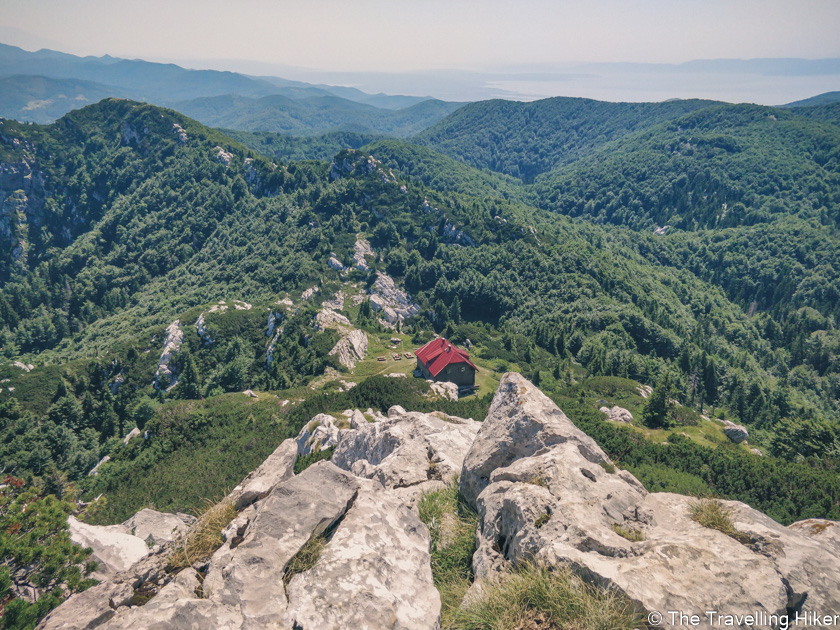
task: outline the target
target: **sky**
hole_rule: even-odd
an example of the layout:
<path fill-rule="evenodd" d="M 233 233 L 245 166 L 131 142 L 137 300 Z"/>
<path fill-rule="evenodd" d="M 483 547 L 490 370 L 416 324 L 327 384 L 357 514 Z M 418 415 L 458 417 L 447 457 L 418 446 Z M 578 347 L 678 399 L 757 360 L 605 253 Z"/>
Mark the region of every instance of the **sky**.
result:
<path fill-rule="evenodd" d="M 407 0 L 151 0 L 0 0 L 0 40 L 31 49 L 46 45 L 69 53 L 178 61 L 241 60 L 335 71 L 401 72 L 434 69 L 488 70 L 519 64 L 622 61 L 680 63 L 695 59 L 777 57 L 840 57 L 840 2 L 834 0 Z"/>
<path fill-rule="evenodd" d="M 831 74 L 777 77 L 760 74 L 701 74 L 663 65 L 655 74 L 644 68 L 591 66 L 596 63 L 680 64 L 699 59 L 840 58 L 840 0 L 239 0 L 0 0 L 0 42 L 32 50 L 44 47 L 80 55 L 105 55 L 176 63 L 188 68 L 209 68 L 360 88 L 364 91 L 407 94 L 463 101 L 497 97 L 530 100 L 550 96 L 578 96 L 616 101 L 660 100 L 695 97 L 776 105 L 840 89 L 840 64 Z"/>

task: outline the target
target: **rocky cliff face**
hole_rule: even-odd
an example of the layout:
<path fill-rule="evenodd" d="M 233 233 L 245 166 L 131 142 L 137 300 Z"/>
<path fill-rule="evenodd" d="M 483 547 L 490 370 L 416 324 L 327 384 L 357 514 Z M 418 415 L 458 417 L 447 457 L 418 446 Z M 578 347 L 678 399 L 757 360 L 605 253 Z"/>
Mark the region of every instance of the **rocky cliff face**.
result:
<path fill-rule="evenodd" d="M 729 501 L 719 504 L 729 512 L 735 534 L 709 529 L 692 518 L 693 498 L 665 493 L 648 493 L 629 472 L 618 470 L 593 440 L 578 430 L 556 405 L 519 374 L 506 374 L 483 423 L 439 414 L 414 413 L 392 406 L 387 415 L 350 409 L 338 420 L 323 413 L 308 423 L 296 440 L 287 440 L 226 499 L 238 512 L 223 532 L 224 543 L 209 560 L 176 573 L 163 571 L 168 543 L 164 541 L 128 569 L 106 577 L 102 584 L 71 598 L 42 622 L 40 628 L 152 628 L 419 629 L 440 629 L 440 598 L 433 585 L 429 551 L 430 538 L 414 507 L 420 492 L 441 487 L 460 472 L 460 491 L 478 510 L 477 550 L 473 558 L 476 581 L 467 598 L 482 597 L 482 585 L 505 575 L 506 568 L 530 558 L 551 567 L 569 567 L 588 580 L 621 591 L 643 612 L 677 610 L 700 615 L 712 609 L 730 614 L 828 613 L 840 610 L 840 523 L 813 519 L 784 527 L 746 505 Z M 322 461 L 294 476 L 295 457 L 332 446 L 332 461 Z M 158 593 L 144 605 L 129 605 L 136 588 L 153 583 Z M 697 627 L 713 627 L 708 617 Z M 88 527 L 86 535 L 96 537 L 96 528 Z M 662 626 L 674 627 L 666 614 Z M 132 522 L 145 522 L 142 511 Z"/>

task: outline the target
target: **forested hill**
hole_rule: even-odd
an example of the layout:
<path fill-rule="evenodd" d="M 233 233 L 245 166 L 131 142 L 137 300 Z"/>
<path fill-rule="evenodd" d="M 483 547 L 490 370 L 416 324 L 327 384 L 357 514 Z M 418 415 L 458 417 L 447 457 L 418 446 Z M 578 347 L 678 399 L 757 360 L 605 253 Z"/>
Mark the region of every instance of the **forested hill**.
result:
<path fill-rule="evenodd" d="M 317 94 L 309 96 L 304 94 L 293 98 L 286 95 L 272 95 L 258 98 L 230 95 L 199 98 L 174 104 L 176 109 L 210 126 L 249 131 L 270 131 L 293 135 L 310 135 L 340 131 L 346 132 L 386 134 L 399 137 L 410 136 L 426 128 L 461 106 L 461 104 L 429 99 L 401 109 L 383 109 L 368 104 L 355 102 L 329 94 Z"/>
<path fill-rule="evenodd" d="M 558 97 L 526 103 L 501 100 L 484 101 L 468 104 L 416 136 L 413 140 L 480 169 L 487 169 L 515 177 L 529 184 L 538 175 L 586 155 L 605 143 L 709 105 L 712 101 L 692 100 L 677 100 L 660 103 L 611 103 L 587 99 Z"/>
<path fill-rule="evenodd" d="M 748 105 L 712 105 L 642 132 L 611 142 L 571 165 L 561 166 L 537 179 L 533 189 L 540 206 L 573 216 L 649 230 L 666 224 L 684 230 L 750 225 L 794 215 L 834 227 L 840 222 L 840 127 L 803 118 L 792 111 Z"/>

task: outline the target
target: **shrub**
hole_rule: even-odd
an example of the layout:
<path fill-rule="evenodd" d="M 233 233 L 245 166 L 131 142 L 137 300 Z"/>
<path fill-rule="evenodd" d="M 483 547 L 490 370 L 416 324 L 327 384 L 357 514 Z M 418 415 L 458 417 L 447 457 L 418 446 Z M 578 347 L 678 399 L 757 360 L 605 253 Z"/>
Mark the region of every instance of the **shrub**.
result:
<path fill-rule="evenodd" d="M 614 464 L 605 460 L 599 460 L 599 464 L 606 472 L 613 475 L 616 471 Z"/>
<path fill-rule="evenodd" d="M 321 460 L 329 460 L 334 452 L 335 447 L 330 447 L 322 450 L 314 450 L 307 455 L 299 456 L 296 458 L 294 466 L 294 474 L 299 474 L 312 465 Z"/>

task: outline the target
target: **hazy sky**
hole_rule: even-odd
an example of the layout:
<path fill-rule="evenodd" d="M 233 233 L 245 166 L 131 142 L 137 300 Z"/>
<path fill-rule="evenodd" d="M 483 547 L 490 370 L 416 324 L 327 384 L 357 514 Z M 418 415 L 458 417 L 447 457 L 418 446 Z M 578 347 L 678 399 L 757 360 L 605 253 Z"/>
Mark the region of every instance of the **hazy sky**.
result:
<path fill-rule="evenodd" d="M 0 41 L 32 49 L 44 45 L 77 54 L 111 55 L 160 60 L 238 59 L 338 71 L 402 71 L 451 68 L 487 69 L 509 64 L 595 61 L 682 62 L 699 58 L 840 57 L 840 0 L 343 0 L 143 0 L 0 0 Z"/>

